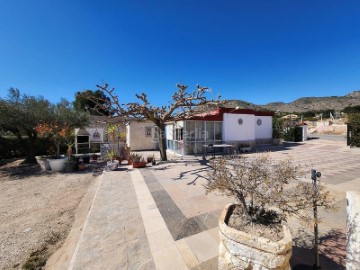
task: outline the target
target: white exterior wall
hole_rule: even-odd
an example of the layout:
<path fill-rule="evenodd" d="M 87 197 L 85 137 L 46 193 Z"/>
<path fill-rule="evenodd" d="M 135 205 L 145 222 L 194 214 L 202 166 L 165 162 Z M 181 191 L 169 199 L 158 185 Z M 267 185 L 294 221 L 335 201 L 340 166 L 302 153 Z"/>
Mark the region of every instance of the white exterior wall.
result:
<path fill-rule="evenodd" d="M 143 122 L 132 121 L 127 127 L 127 139 L 128 147 L 129 145 L 131 151 L 140 150 L 146 150 L 155 149 L 157 148 L 157 144 L 153 139 L 155 130 L 154 129 L 155 125 L 151 121 L 147 121 Z M 145 131 L 147 127 L 152 128 L 151 136 L 147 136 L 145 135 Z"/>
<path fill-rule="evenodd" d="M 258 139 L 268 139 L 272 138 L 272 116 L 255 116 L 254 118 L 255 134 L 255 138 Z M 257 123 L 258 119 L 262 120 L 261 121 L 261 125 L 259 126 Z"/>
<path fill-rule="evenodd" d="M 184 121 L 176 121 L 176 126 L 179 128 L 184 128 Z"/>
<path fill-rule="evenodd" d="M 303 125 L 302 128 L 302 140 L 303 142 L 307 140 L 308 134 L 308 129 L 307 125 Z"/>
<path fill-rule="evenodd" d="M 223 132 L 223 141 L 227 142 L 232 141 L 246 141 L 255 140 L 255 115 L 247 114 L 238 114 L 224 113 L 223 118 L 223 126 L 222 124 Z M 242 126 L 238 122 L 241 117 L 242 121 Z"/>
<path fill-rule="evenodd" d="M 166 124 L 165 129 L 165 135 L 167 140 L 173 140 L 174 138 L 174 125 L 172 124 Z"/>

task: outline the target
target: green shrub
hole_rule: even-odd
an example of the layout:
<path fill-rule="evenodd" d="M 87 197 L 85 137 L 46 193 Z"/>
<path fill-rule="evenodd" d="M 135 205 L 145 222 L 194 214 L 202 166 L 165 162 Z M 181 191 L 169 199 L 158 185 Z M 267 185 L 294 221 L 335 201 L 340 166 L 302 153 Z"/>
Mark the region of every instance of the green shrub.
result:
<path fill-rule="evenodd" d="M 348 106 L 344 108 L 343 112 L 349 114 L 356 113 L 360 113 L 360 105 L 357 105 L 353 106 Z"/>
<path fill-rule="evenodd" d="M 297 125 L 293 126 L 295 127 L 289 127 L 285 129 L 284 135 L 284 139 L 285 141 L 298 142 L 302 141 L 302 127 Z"/>
<path fill-rule="evenodd" d="M 357 114 L 350 114 L 348 117 L 348 126 L 347 141 L 347 145 L 353 146 L 360 147 L 360 113 L 355 113 Z"/>
<path fill-rule="evenodd" d="M 13 137 L 0 137 L 0 159 L 3 159 L 19 157 L 24 157 L 26 153 L 26 152 L 23 146 L 19 144 L 17 138 Z M 47 150 L 51 148 L 52 144 L 48 139 L 40 138 L 37 139 L 36 148 L 36 154 L 37 156 L 50 154 L 52 154 Z"/>

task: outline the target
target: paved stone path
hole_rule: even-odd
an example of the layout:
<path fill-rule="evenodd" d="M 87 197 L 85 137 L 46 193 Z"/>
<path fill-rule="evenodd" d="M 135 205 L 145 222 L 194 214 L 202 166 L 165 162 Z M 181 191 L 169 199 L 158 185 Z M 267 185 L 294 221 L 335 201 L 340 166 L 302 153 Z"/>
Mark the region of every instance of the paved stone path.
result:
<path fill-rule="evenodd" d="M 208 270 L 217 269 L 217 259 L 219 238 L 217 220 L 225 204 L 233 200 L 212 193 L 205 196 L 203 185 L 206 181 L 207 173 L 210 169 L 208 162 L 199 157 L 189 157 L 185 158 L 177 158 L 177 161 L 143 169 L 132 169 L 124 164 L 119 171 L 104 172 L 70 263 L 70 270 L 91 269 L 174 269 Z M 325 222 L 320 227 L 323 238 L 322 246 L 323 254 L 321 258 L 323 269 L 343 269 L 345 220 L 345 191 L 350 190 L 360 191 L 360 149 L 349 149 L 339 142 L 310 141 L 304 144 L 291 144 L 281 148 L 272 148 L 271 156 L 275 159 L 282 159 L 290 155 L 300 164 L 310 164 L 307 168 L 315 168 L 323 173 L 322 179 L 337 196 L 339 207 L 338 212 L 328 213 L 322 212 Z M 295 247 L 292 263 L 305 263 L 312 264 L 313 256 L 309 248 Z M 295 235 L 299 242 L 309 237 L 309 227 L 303 235 Z"/>
<path fill-rule="evenodd" d="M 70 263 L 69 270 L 102 269 L 106 270 L 117 269 L 155 269 L 143 222 L 134 187 L 129 172 L 123 171 L 122 172 L 115 171 L 111 172 L 104 172 L 103 177 L 84 225 L 81 235 Z"/>

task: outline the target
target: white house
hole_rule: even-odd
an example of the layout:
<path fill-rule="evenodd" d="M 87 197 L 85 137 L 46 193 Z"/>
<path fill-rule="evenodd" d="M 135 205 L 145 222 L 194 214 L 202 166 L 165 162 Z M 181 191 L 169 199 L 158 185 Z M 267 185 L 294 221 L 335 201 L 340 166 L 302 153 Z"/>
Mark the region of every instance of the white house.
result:
<path fill-rule="evenodd" d="M 204 145 L 213 145 L 225 143 L 234 145 L 235 150 L 242 146 L 248 146 L 252 147 L 256 145 L 267 144 L 272 143 L 272 112 L 263 112 L 246 109 L 220 108 L 211 112 L 191 116 L 173 121 L 166 124 L 165 134 L 168 150 L 183 155 L 187 155 L 203 153 L 204 149 Z M 118 125 L 122 130 L 126 132 L 126 142 L 131 151 L 146 150 L 159 150 L 159 144 L 157 128 L 153 122 L 149 120 L 139 122 L 135 120 L 128 119 L 125 125 Z M 92 144 L 102 144 L 107 142 L 106 126 L 110 123 L 116 123 L 120 119 L 112 119 L 110 120 L 99 117 L 92 121 L 93 124 L 83 130 L 77 130 L 77 151 L 82 145 L 87 148 Z"/>
<path fill-rule="evenodd" d="M 220 108 L 211 112 L 188 117 L 167 123 L 166 128 L 166 138 L 168 150 L 182 155 L 202 153 L 204 150 L 204 145 L 225 143 L 234 145 L 235 149 L 241 146 L 252 146 L 272 143 L 272 122 L 273 112 L 263 112 L 246 109 Z"/>
<path fill-rule="evenodd" d="M 142 150 L 155 150 L 159 149 L 158 136 L 157 132 L 157 128 L 153 122 L 148 120 L 139 122 L 137 121 L 131 121 L 127 122 L 126 129 L 126 140 L 128 147 L 130 147 L 131 151 Z"/>

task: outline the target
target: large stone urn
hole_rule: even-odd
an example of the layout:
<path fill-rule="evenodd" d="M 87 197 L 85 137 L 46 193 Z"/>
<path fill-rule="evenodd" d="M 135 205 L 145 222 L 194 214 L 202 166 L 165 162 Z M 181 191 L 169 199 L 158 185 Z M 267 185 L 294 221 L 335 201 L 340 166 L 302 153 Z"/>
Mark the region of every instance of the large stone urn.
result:
<path fill-rule="evenodd" d="M 50 171 L 51 169 L 49 161 L 47 157 L 45 157 L 37 156 L 36 158 L 38 163 L 43 171 Z"/>
<path fill-rule="evenodd" d="M 253 270 L 291 270 L 289 262 L 292 252 L 292 239 L 290 231 L 288 227 L 283 225 L 284 238 L 276 242 L 262 237 L 254 236 L 242 231 L 237 230 L 228 226 L 227 224 L 230 216 L 235 208 L 235 204 L 228 204 L 223 211 L 219 219 L 220 241 L 219 249 L 218 266 L 219 270 L 237 269 L 246 270 L 250 269 Z"/>
<path fill-rule="evenodd" d="M 65 167 L 65 164 L 67 160 L 66 158 L 60 158 L 58 159 L 50 159 L 48 160 L 51 168 L 52 170 L 52 171 L 56 172 L 60 172 L 64 171 Z"/>

